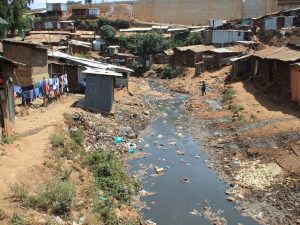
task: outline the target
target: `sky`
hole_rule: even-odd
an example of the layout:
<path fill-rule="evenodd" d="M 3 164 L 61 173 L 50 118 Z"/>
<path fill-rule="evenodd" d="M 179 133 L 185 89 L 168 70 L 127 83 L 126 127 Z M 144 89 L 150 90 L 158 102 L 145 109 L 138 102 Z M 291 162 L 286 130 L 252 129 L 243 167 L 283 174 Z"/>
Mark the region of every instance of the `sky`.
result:
<path fill-rule="evenodd" d="M 34 3 L 29 6 L 32 9 L 46 8 L 46 0 L 34 0 Z M 47 0 L 48 3 L 60 3 L 58 2 L 64 3 L 68 1 L 66 0 Z M 124 0 L 104 0 L 104 2 L 121 1 L 126 1 Z M 99 3 L 103 2 L 103 0 L 93 0 L 93 3 Z M 84 0 L 83 1 L 84 3 Z"/>

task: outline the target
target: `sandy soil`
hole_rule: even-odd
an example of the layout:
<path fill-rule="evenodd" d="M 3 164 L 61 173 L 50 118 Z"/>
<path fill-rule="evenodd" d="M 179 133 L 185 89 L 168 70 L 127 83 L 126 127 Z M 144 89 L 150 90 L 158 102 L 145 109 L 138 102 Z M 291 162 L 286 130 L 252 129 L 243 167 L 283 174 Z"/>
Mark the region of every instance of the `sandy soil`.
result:
<path fill-rule="evenodd" d="M 42 112 L 39 110 L 31 110 L 28 116 L 16 118 L 15 131 L 19 138 L 12 144 L 2 146 L 4 151 L 4 156 L 0 158 L 0 178 L 1 182 L 0 189 L 0 209 L 4 209 L 7 216 L 11 216 L 18 209 L 14 203 L 13 204 L 9 198 L 11 194 L 10 184 L 21 183 L 31 190 L 35 189 L 37 185 L 45 180 L 51 175 L 48 168 L 43 165 L 45 158 L 49 151 L 49 136 L 61 128 L 63 121 L 63 114 L 67 112 L 71 112 L 75 110 L 71 105 L 77 100 L 77 96 L 71 96 L 67 97 L 62 97 L 59 102 L 49 105 L 49 107 Z M 9 223 L 5 220 L 0 222 L 1 224 L 5 224 Z"/>

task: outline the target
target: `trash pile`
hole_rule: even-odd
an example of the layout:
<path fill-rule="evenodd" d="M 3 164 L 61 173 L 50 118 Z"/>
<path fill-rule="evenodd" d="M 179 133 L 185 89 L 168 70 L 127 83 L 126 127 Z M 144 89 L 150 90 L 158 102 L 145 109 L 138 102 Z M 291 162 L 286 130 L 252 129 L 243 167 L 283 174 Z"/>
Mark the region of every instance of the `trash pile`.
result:
<path fill-rule="evenodd" d="M 104 149 L 112 151 L 115 151 L 116 154 L 123 154 L 127 153 L 134 154 L 137 150 L 142 149 L 136 145 L 136 139 L 140 131 L 144 129 L 144 128 L 151 119 L 141 113 L 141 115 L 134 114 L 134 116 L 127 119 L 124 115 L 130 112 L 124 110 L 119 112 L 121 112 L 122 116 L 118 115 L 113 116 L 105 117 L 100 114 L 96 114 L 88 112 L 76 112 L 66 115 L 66 124 L 68 128 L 69 133 L 75 132 L 80 129 L 84 131 L 85 137 L 83 144 L 86 151 L 92 151 L 95 149 Z"/>
<path fill-rule="evenodd" d="M 240 186 L 247 187 L 256 190 L 263 190 L 267 187 L 268 187 L 277 182 L 280 181 L 281 175 L 283 171 L 282 170 L 276 163 L 260 164 L 259 160 L 256 161 L 248 162 L 241 163 L 241 167 L 244 167 L 238 171 L 235 176 L 235 179 Z"/>

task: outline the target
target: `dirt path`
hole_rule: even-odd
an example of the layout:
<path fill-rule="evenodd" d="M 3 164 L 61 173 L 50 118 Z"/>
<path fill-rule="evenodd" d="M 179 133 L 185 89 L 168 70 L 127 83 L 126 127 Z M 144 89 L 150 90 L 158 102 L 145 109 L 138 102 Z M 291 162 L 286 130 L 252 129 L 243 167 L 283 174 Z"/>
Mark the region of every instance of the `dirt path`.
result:
<path fill-rule="evenodd" d="M 77 110 L 71 106 L 76 100 L 76 96 L 63 97 L 59 102 L 51 104 L 44 112 L 38 110 L 25 117 L 17 117 L 16 122 L 16 133 L 20 136 L 20 140 L 15 141 L 13 144 L 4 146 L 5 157 L 0 158 L 0 179 L 1 183 L 0 188 L 0 209 L 4 210 L 7 215 L 11 215 L 16 209 L 9 199 L 8 199 L 11 193 L 10 185 L 16 183 L 22 183 L 32 189 L 35 189 L 38 183 L 47 178 L 49 174 L 46 167 L 43 164 L 45 157 L 49 148 L 49 136 L 57 130 L 63 122 L 63 114 Z"/>

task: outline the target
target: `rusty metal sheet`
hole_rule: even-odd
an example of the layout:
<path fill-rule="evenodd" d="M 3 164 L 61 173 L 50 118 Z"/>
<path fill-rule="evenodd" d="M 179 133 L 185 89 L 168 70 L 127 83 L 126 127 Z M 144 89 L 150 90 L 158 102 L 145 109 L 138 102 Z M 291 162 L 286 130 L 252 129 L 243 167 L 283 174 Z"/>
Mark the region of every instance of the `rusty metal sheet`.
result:
<path fill-rule="evenodd" d="M 255 52 L 253 55 L 260 58 L 265 59 L 271 59 L 283 61 L 295 61 L 300 60 L 300 51 L 294 50 L 284 47 L 271 47 Z"/>

